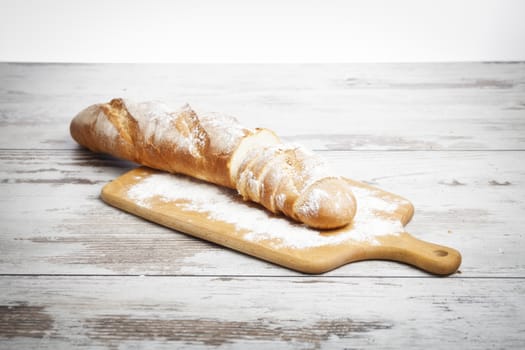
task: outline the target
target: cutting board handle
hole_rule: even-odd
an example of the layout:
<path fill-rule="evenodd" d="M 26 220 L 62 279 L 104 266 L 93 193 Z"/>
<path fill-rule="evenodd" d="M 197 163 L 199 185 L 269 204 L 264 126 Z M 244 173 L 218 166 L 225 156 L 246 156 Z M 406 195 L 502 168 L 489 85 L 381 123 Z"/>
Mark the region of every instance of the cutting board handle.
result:
<path fill-rule="evenodd" d="M 418 239 L 406 232 L 391 238 L 384 246 L 386 249 L 385 255 L 390 259 L 406 263 L 417 267 L 434 274 L 441 275 L 449 275 L 457 271 L 461 263 L 461 254 L 456 250 L 452 248 L 432 243 Z"/>

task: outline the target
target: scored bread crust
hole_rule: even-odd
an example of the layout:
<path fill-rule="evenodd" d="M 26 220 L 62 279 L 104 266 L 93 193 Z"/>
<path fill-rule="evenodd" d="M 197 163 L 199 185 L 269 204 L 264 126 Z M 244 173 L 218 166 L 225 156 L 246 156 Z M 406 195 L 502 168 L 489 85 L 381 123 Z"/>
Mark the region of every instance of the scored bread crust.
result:
<path fill-rule="evenodd" d="M 210 182 L 235 189 L 230 176 L 230 163 L 234 152 L 247 139 L 262 139 L 266 141 L 280 142 L 279 138 L 269 129 L 247 129 L 234 122 L 233 118 L 206 116 L 200 120 L 195 111 L 186 105 L 173 112 L 160 102 L 133 103 L 119 98 L 106 103 L 93 105 L 80 112 L 71 122 L 70 131 L 73 138 L 80 144 L 95 152 L 107 153 L 154 168 L 174 173 L 181 173 Z"/>
<path fill-rule="evenodd" d="M 261 128 L 249 129 L 241 126 L 234 117 L 217 114 L 198 114 L 187 104 L 173 112 L 161 102 L 146 102 L 138 103 L 118 98 L 109 102 L 90 106 L 80 112 L 71 122 L 70 131 L 73 138 L 80 144 L 95 152 L 106 153 L 154 168 L 174 173 L 180 173 L 237 190 L 244 199 L 259 203 L 273 213 L 281 213 L 314 228 L 329 229 L 340 227 L 350 223 L 355 215 L 356 205 L 351 189 L 346 180 L 330 175 L 325 166 L 315 155 L 296 145 L 282 143 L 273 131 Z"/>

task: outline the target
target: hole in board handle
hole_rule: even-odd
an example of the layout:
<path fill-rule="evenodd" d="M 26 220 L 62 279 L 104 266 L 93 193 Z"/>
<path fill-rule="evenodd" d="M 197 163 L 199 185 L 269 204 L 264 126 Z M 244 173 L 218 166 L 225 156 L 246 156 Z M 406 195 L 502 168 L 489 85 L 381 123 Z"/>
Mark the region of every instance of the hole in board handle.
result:
<path fill-rule="evenodd" d="M 448 252 L 444 250 L 438 249 L 439 250 L 434 250 L 433 253 L 438 256 L 441 257 L 447 256 L 448 254 Z"/>

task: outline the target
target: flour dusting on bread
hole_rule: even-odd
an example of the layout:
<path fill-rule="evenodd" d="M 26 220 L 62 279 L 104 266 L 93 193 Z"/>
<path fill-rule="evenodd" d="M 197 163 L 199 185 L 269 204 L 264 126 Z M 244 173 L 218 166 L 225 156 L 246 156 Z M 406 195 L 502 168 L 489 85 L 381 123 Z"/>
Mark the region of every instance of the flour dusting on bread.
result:
<path fill-rule="evenodd" d="M 114 99 L 109 102 L 88 107 L 73 119 L 70 130 L 73 137 L 81 144 L 97 152 L 104 152 L 154 168 L 174 173 L 180 173 L 237 190 L 243 198 L 260 204 L 273 213 L 281 213 L 295 220 L 316 228 L 324 229 L 341 227 L 350 223 L 355 214 L 356 204 L 352 192 L 343 179 L 334 174 L 317 155 L 295 144 L 284 143 L 270 130 L 258 128 L 251 129 L 243 127 L 234 117 L 216 113 L 198 113 L 187 104 L 174 111 L 159 101 L 135 102 L 124 99 Z"/>

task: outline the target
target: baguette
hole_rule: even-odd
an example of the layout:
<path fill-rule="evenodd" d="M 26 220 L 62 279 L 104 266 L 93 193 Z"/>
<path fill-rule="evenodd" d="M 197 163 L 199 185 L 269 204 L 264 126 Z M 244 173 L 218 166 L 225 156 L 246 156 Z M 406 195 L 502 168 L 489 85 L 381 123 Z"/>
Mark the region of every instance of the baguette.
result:
<path fill-rule="evenodd" d="M 249 129 L 242 126 L 232 117 L 215 114 L 198 115 L 188 104 L 173 112 L 161 102 L 136 103 L 118 98 L 106 103 L 89 106 L 73 118 L 70 127 L 71 136 L 81 145 L 95 152 L 106 153 L 147 166 L 173 173 L 180 173 L 237 190 L 243 198 L 260 204 L 273 213 L 281 213 L 295 220 L 315 228 L 330 229 L 341 227 L 351 222 L 356 212 L 356 203 L 349 184 L 346 180 L 332 175 L 326 170 L 326 166 L 313 154 L 296 145 L 282 143 L 274 132 L 264 128 Z"/>

